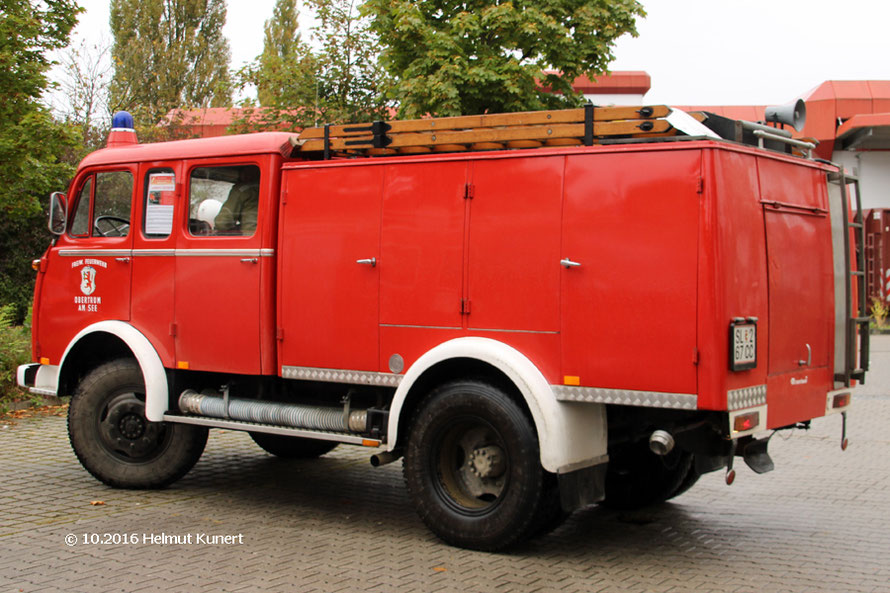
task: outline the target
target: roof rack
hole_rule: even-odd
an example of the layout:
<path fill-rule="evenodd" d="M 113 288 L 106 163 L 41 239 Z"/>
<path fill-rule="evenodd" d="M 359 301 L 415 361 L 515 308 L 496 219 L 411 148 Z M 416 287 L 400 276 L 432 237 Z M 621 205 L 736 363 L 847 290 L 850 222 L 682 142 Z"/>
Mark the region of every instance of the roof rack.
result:
<path fill-rule="evenodd" d="M 334 156 L 371 156 L 488 150 L 550 146 L 595 145 L 606 139 L 667 137 L 677 135 L 677 131 L 666 119 L 672 110 L 665 105 L 622 107 L 599 107 L 589 104 L 582 108 L 558 110 L 465 116 L 411 120 L 379 121 L 368 124 L 327 125 L 305 129 L 291 140 L 295 153 L 330 159 Z"/>

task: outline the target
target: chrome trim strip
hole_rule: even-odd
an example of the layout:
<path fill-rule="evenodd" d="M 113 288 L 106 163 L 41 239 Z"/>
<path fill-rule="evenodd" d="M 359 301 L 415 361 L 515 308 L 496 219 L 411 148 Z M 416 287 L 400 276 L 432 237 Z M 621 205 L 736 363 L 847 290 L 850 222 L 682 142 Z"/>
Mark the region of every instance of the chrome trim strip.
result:
<path fill-rule="evenodd" d="M 212 257 L 275 257 L 275 249 L 266 248 L 262 249 L 132 249 L 128 250 L 100 249 L 62 249 L 57 252 L 63 257 L 81 257 L 85 256 L 100 257 Z"/>
<path fill-rule="evenodd" d="M 381 323 L 379 327 L 400 328 L 412 328 L 429 329 L 452 330 L 458 330 L 462 329 L 461 327 L 439 326 L 416 325 L 404 324 L 389 324 Z"/>
<path fill-rule="evenodd" d="M 230 256 L 241 257 L 272 257 L 275 253 L 275 249 L 176 249 L 175 253 L 177 257 L 185 256 L 190 257 L 226 257 Z"/>
<path fill-rule="evenodd" d="M 731 411 L 763 405 L 767 403 L 767 387 L 765 384 L 727 391 L 727 409 Z"/>
<path fill-rule="evenodd" d="M 175 256 L 175 249 L 134 249 L 132 253 L 134 257 L 171 257 Z"/>
<path fill-rule="evenodd" d="M 291 379 L 343 383 L 350 384 L 397 387 L 405 375 L 397 374 L 352 370 L 289 366 L 282 366 L 281 373 L 282 378 Z"/>
<path fill-rule="evenodd" d="M 470 331 L 486 332 L 509 333 L 541 334 L 550 335 L 559 335 L 558 331 L 529 330 L 502 329 L 480 328 L 471 327 L 467 329 Z"/>
<path fill-rule="evenodd" d="M 83 257 L 87 256 L 96 257 L 128 257 L 132 255 L 132 250 L 126 249 L 59 249 L 58 254 L 62 257 Z"/>
<path fill-rule="evenodd" d="M 602 403 L 646 407 L 691 410 L 697 409 L 697 394 L 669 393 L 644 391 L 558 385 L 551 385 L 557 400 L 591 403 Z"/>

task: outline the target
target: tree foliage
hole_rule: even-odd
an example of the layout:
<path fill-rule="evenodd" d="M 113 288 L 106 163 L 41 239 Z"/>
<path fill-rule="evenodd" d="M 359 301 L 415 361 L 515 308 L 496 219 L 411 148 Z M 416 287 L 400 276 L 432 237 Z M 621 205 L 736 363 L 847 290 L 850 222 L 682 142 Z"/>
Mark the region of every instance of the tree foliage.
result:
<path fill-rule="evenodd" d="M 636 36 L 635 18 L 646 14 L 638 0 L 366 0 L 363 11 L 373 18 L 372 26 L 384 47 L 381 60 L 389 73 L 399 78 L 395 96 L 400 105 L 400 115 L 410 118 L 430 114 L 442 116 L 532 110 L 577 104 L 581 99 L 571 88 L 572 81 L 581 74 L 595 75 L 605 72 L 611 60 L 615 41 L 626 32 Z"/>
<path fill-rule="evenodd" d="M 111 0 L 110 24 L 113 37 L 112 60 L 115 68 L 110 90 L 112 110 L 126 109 L 133 112 L 141 123 L 152 126 L 157 123 L 172 109 L 229 106 L 231 102 L 230 52 L 228 42 L 222 32 L 226 17 L 225 0 Z"/>
<path fill-rule="evenodd" d="M 305 5 L 314 11 L 318 24 L 312 31 L 313 48 L 302 40 L 298 27 L 296 0 L 277 0 L 272 20 L 267 22 L 263 53 L 249 66 L 242 71 L 242 84 L 255 84 L 261 109 L 248 109 L 244 118 L 234 126 L 237 131 L 267 127 L 283 128 L 282 123 L 288 123 L 294 129 L 326 122 L 360 122 L 384 118 L 387 108 L 387 76 L 378 63 L 379 45 L 375 35 L 371 32 L 369 19 L 359 14 L 356 0 L 305 0 Z"/>
<path fill-rule="evenodd" d="M 0 145 L 0 243 L 0 304 L 14 304 L 14 317 L 21 320 L 30 300 L 34 277 L 29 260 L 38 256 L 48 242 L 46 235 L 37 235 L 42 219 L 41 203 L 51 191 L 64 188 L 74 169 L 65 159 L 77 144 L 78 134 L 74 128 L 55 121 L 47 108 L 42 105 L 41 98 L 48 85 L 47 72 L 51 64 L 47 53 L 65 46 L 80 10 L 73 0 L 2 0 L 0 17 Z"/>

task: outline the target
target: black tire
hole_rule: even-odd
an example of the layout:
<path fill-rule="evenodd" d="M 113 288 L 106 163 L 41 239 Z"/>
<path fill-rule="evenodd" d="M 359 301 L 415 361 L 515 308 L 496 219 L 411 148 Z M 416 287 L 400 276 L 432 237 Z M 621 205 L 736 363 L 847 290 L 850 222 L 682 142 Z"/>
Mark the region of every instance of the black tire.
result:
<path fill-rule="evenodd" d="M 206 428 L 189 425 L 147 421 L 144 414 L 145 392 L 143 377 L 138 363 L 132 359 L 120 359 L 103 365 L 93 370 L 80 382 L 70 403 L 68 414 L 68 434 L 73 449 L 82 466 L 100 481 L 112 487 L 135 489 L 160 488 L 168 485 L 185 475 L 196 463 L 204 450 L 208 432 Z"/>
<path fill-rule="evenodd" d="M 289 459 L 307 459 L 316 458 L 325 454 L 337 447 L 337 442 L 295 437 L 265 433 L 251 432 L 249 434 L 256 444 L 264 450 L 278 457 Z"/>
<path fill-rule="evenodd" d="M 702 475 L 696 470 L 695 463 L 695 459 L 693 454 L 688 472 L 679 485 L 665 500 L 670 500 L 686 492 L 694 486 Z"/>
<path fill-rule="evenodd" d="M 694 471 L 691 454 L 677 448 L 663 457 L 650 452 L 647 441 L 640 441 L 609 452 L 610 459 L 606 477 L 604 506 L 621 510 L 632 510 L 663 502 L 682 493 L 681 488 L 690 471 Z"/>
<path fill-rule="evenodd" d="M 534 427 L 520 407 L 498 388 L 477 381 L 456 381 L 437 388 L 423 401 L 410 426 L 403 467 L 404 477 L 417 512 L 429 529 L 446 542 L 455 546 L 493 552 L 511 545 L 557 524 L 545 473 L 540 464 L 539 448 Z"/>

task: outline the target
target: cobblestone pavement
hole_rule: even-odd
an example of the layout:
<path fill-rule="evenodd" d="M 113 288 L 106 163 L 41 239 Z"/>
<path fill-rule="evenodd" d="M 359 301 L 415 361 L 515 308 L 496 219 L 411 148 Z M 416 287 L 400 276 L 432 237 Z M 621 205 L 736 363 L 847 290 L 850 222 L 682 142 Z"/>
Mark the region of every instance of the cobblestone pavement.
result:
<path fill-rule="evenodd" d="M 890 437 L 882 429 L 890 425 L 890 335 L 873 340 L 872 373 L 856 395 L 849 423 L 850 450 L 840 451 L 840 416 L 817 420 L 811 431 L 777 435 L 770 447 L 777 471 L 758 477 L 742 464 L 735 485 L 726 487 L 722 473 L 705 475 L 696 487 L 673 502 L 630 514 L 593 507 L 574 514 L 559 530 L 505 554 L 488 554 L 451 548 L 426 531 L 409 504 L 398 463 L 376 469 L 369 466 L 366 451 L 342 446 L 318 461 L 282 461 L 263 453 L 242 433 L 213 431 L 203 458 L 187 477 L 163 491 L 120 491 L 102 486 L 80 467 L 68 445 L 64 417 L 33 418 L 0 428 L 0 466 L 5 471 L 0 490 L 0 592 L 87 591 L 424 591 L 498 592 L 503 591 L 602 591 L 667 592 L 709 591 L 890 592 Z M 213 544 L 198 537 L 234 536 Z M 75 537 L 76 545 L 66 545 L 66 537 Z"/>

